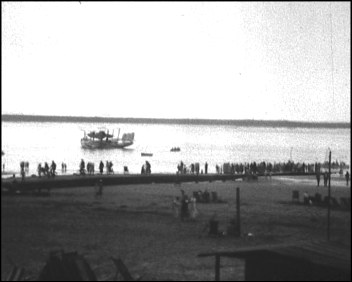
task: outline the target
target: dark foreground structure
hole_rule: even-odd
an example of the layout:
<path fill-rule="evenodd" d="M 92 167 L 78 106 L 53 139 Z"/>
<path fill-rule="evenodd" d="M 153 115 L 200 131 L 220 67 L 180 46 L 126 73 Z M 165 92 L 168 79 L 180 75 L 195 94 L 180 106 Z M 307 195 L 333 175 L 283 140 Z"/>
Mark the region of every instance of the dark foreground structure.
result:
<path fill-rule="evenodd" d="M 229 257 L 245 259 L 245 280 L 248 281 L 351 281 L 351 249 L 338 243 L 328 242 L 307 242 L 302 243 L 272 246 L 260 246 L 243 248 L 230 252 L 222 252 L 202 253 L 197 256 L 204 257 L 215 256 L 215 281 L 220 281 L 220 257 Z"/>
<path fill-rule="evenodd" d="M 40 177 L 28 177 L 23 181 L 19 178 L 14 178 L 2 179 L 1 184 L 2 192 L 6 191 L 6 193 L 23 193 L 36 190 L 58 188 L 93 186 L 101 179 L 105 185 L 118 185 L 141 184 L 164 183 L 200 182 L 225 181 L 233 181 L 239 179 L 251 181 L 256 181 L 259 176 L 265 176 L 260 174 L 256 175 L 234 174 L 236 175 L 226 174 L 160 174 L 154 173 L 156 174 L 126 174 L 104 175 L 99 174 L 82 176 L 78 175 L 73 175 L 57 176 L 54 178 Z M 273 176 L 283 176 L 287 175 L 291 176 L 308 175 L 315 175 L 307 173 L 305 174 L 299 173 L 280 173 L 271 175 Z"/>

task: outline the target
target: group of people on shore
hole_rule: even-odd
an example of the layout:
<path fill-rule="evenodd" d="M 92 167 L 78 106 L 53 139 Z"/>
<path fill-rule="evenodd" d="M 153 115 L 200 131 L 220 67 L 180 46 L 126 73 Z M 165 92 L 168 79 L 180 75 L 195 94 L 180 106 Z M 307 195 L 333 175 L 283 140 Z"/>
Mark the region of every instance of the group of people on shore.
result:
<path fill-rule="evenodd" d="M 326 170 L 323 174 L 324 187 L 327 187 L 328 186 L 328 182 L 330 178 L 330 176 Z M 318 188 L 320 184 L 320 182 L 321 172 L 319 171 L 317 171 L 316 175 L 317 183 Z"/>
<path fill-rule="evenodd" d="M 204 172 L 203 169 L 200 169 L 200 165 L 197 161 L 197 163 L 191 163 L 188 167 L 183 161 L 179 161 L 181 162 L 177 165 L 177 169 L 176 173 L 179 174 L 189 174 L 187 173 L 199 175 L 200 174 L 204 174 L 202 173 L 208 174 L 208 163 L 206 162 L 204 166 Z"/>
<path fill-rule="evenodd" d="M 41 163 L 39 163 L 37 168 L 38 176 L 41 177 L 42 173 L 45 176 L 49 177 L 47 178 L 54 177 L 55 177 L 56 173 L 56 166 L 57 166 L 55 162 L 53 160 L 49 168 L 49 166 L 47 162 L 44 163 L 44 168 Z"/>
<path fill-rule="evenodd" d="M 326 171 L 323 173 L 324 187 L 327 187 L 328 185 L 328 184 L 330 177 L 329 173 Z M 316 173 L 317 187 L 319 187 L 320 183 L 321 173 L 319 169 Z M 350 185 L 349 184 L 350 175 L 348 171 L 347 170 L 345 174 L 346 186 Z"/>
<path fill-rule="evenodd" d="M 38 164 L 37 169 L 38 177 L 40 177 L 43 175 L 49 177 L 47 178 L 53 177 L 57 174 L 56 169 L 57 166 L 55 162 L 53 161 L 52 160 L 50 167 L 48 163 L 49 162 L 45 162 L 43 166 L 42 163 L 40 163 Z M 21 161 L 20 164 L 20 172 L 22 181 L 24 181 L 27 174 L 28 175 L 29 173 L 29 162 L 27 161 L 28 162 Z M 65 172 L 66 172 L 66 164 L 62 163 L 62 173 Z"/>
<path fill-rule="evenodd" d="M 66 173 L 67 171 L 67 164 L 63 162 L 62 162 L 61 166 L 61 170 L 62 174 Z"/>
<path fill-rule="evenodd" d="M 298 162 L 290 161 L 286 162 L 275 162 L 273 163 L 269 162 L 265 162 L 237 163 L 224 163 L 222 166 L 216 165 L 216 173 L 221 174 L 254 174 L 277 173 L 315 173 L 322 170 L 322 169 L 327 170 L 328 166 L 327 162 L 321 163 L 317 162 L 313 163 Z M 331 167 L 334 169 L 345 169 L 350 167 L 343 162 L 339 162 L 337 161 L 332 163 Z"/>
<path fill-rule="evenodd" d="M 197 201 L 195 197 L 188 197 L 184 190 L 181 190 L 181 197 L 175 197 L 172 204 L 173 213 L 175 218 L 180 218 L 182 222 L 183 221 L 188 218 L 195 219 L 198 215 L 199 213 L 197 209 L 196 204 Z"/>
<path fill-rule="evenodd" d="M 95 173 L 95 166 L 94 162 L 87 162 L 87 165 L 85 165 L 85 162 L 82 158 L 81 160 L 79 170 L 80 175 L 85 175 L 86 173 L 90 175 L 94 175 Z M 106 161 L 106 162 L 105 166 L 102 160 L 101 160 L 99 164 L 99 171 L 101 175 L 102 175 L 104 171 L 104 166 L 106 169 L 106 173 L 107 175 L 112 174 L 114 174 L 113 166 L 113 162 L 111 161 Z"/>
<path fill-rule="evenodd" d="M 21 161 L 20 164 L 20 171 L 22 179 L 22 181 L 24 180 L 25 176 L 25 175 L 29 173 L 29 162 L 27 162 Z"/>
<path fill-rule="evenodd" d="M 216 164 L 215 168 L 216 174 L 245 174 L 252 175 L 262 174 L 266 176 L 271 176 L 272 173 L 315 173 L 317 177 L 317 186 L 320 186 L 320 175 L 323 174 L 324 186 L 327 186 L 328 181 L 327 162 L 321 163 L 318 162 L 314 163 L 296 163 L 290 160 L 287 162 L 262 162 L 258 163 L 254 162 L 248 163 L 225 163 L 221 165 Z M 177 166 L 176 174 L 208 174 L 208 163 L 205 162 L 203 171 L 198 162 L 187 165 L 182 160 Z M 38 176 L 44 175 L 48 177 L 54 177 L 56 174 L 56 164 L 53 160 L 50 167 L 46 161 L 43 167 L 41 163 L 39 163 L 37 168 Z M 81 159 L 79 170 L 80 175 L 90 174 L 90 175 L 95 173 L 95 164 L 92 162 L 88 162 L 86 166 L 84 159 Z M 106 161 L 105 166 L 102 160 L 99 164 L 99 171 L 102 175 L 105 167 L 106 171 L 106 174 L 114 174 L 113 165 L 113 161 Z M 349 167 L 345 162 L 340 162 L 336 161 L 331 163 L 331 168 L 335 170 L 340 169 L 339 173 L 343 178 L 343 170 L 349 169 Z M 21 161 L 20 165 L 22 181 L 25 177 L 29 172 L 29 162 Z M 141 174 L 151 174 L 151 165 L 147 160 L 141 169 Z M 62 161 L 61 168 L 61 173 L 63 174 L 67 172 L 67 164 Z M 347 170 L 345 177 L 347 185 L 349 181 L 349 173 Z M 124 171 L 126 174 L 126 167 L 124 167 Z"/>

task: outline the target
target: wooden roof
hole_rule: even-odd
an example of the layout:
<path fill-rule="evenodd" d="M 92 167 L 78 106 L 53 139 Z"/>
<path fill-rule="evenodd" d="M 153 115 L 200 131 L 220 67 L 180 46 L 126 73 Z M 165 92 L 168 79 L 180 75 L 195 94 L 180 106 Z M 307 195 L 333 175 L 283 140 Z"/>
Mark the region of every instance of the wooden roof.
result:
<path fill-rule="evenodd" d="M 232 251 L 221 252 L 203 253 L 198 255 L 199 257 L 216 256 L 234 257 L 246 259 L 246 258 L 262 256 L 269 253 L 307 261 L 317 264 L 344 270 L 350 270 L 351 266 L 351 246 L 347 246 L 336 242 L 318 241 L 311 241 L 307 242 L 299 242 L 290 244 L 270 245 L 264 245 L 242 248 Z"/>

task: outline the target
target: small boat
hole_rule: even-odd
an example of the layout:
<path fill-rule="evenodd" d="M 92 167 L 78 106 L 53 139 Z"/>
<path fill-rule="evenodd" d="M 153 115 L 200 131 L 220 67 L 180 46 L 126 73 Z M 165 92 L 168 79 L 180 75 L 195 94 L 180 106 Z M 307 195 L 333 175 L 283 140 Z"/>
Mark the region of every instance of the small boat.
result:
<path fill-rule="evenodd" d="M 153 156 L 153 153 L 141 153 L 142 158 L 144 156 Z"/>
<path fill-rule="evenodd" d="M 170 151 L 173 152 L 179 152 L 180 150 L 180 148 L 178 147 L 173 147 L 173 149 L 172 147 Z"/>
<path fill-rule="evenodd" d="M 119 129 L 117 138 L 114 138 L 114 134 L 109 134 L 109 130 L 90 131 L 87 135 L 85 131 L 84 132 L 84 136 L 81 140 L 81 144 L 82 148 L 89 149 L 95 149 L 118 148 L 124 148 L 133 144 L 134 142 L 134 133 L 124 133 L 121 138 L 119 138 L 120 130 L 121 129 Z"/>

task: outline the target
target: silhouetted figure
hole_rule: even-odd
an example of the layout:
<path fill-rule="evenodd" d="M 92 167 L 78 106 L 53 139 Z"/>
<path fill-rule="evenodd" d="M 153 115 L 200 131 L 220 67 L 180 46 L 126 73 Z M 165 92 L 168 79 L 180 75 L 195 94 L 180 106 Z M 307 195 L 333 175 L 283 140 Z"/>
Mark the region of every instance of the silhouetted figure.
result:
<path fill-rule="evenodd" d="M 189 202 L 188 203 L 188 198 L 184 191 L 185 190 L 181 190 L 181 211 L 180 216 L 182 221 L 186 218 L 190 217 L 189 216 L 188 204 Z"/>
<path fill-rule="evenodd" d="M 149 162 L 147 160 L 145 164 L 146 166 L 146 174 L 151 174 L 151 166 Z"/>
<path fill-rule="evenodd" d="M 347 170 L 345 175 L 346 183 L 346 187 L 347 185 L 348 187 L 349 179 L 350 176 L 348 171 Z"/>
<path fill-rule="evenodd" d="M 318 188 L 319 187 L 320 181 L 320 171 L 318 170 L 316 174 L 317 184 Z"/>
<path fill-rule="evenodd" d="M 80 175 L 84 175 L 85 173 L 85 163 L 83 159 L 81 159 L 80 168 Z"/>
<path fill-rule="evenodd" d="M 324 187 L 327 187 L 328 179 L 328 174 L 325 170 L 323 177 L 324 181 Z"/>
<path fill-rule="evenodd" d="M 101 161 L 99 166 L 100 174 L 103 174 L 104 167 L 104 163 Z"/>
<path fill-rule="evenodd" d="M 49 170 L 49 166 L 47 162 L 45 162 L 44 169 L 44 175 L 46 175 L 49 179 L 50 175 Z"/>
<path fill-rule="evenodd" d="M 22 169 L 21 167 L 21 177 L 22 177 L 21 181 L 23 182 L 25 178 L 25 172 L 24 168 Z"/>
<path fill-rule="evenodd" d="M 42 168 L 41 163 L 39 163 L 38 166 L 37 170 L 39 178 L 40 176 L 41 178 Z"/>
<path fill-rule="evenodd" d="M 55 177 L 56 171 L 56 164 L 53 160 L 52 162 L 51 167 L 51 174 L 54 178 Z"/>
<path fill-rule="evenodd" d="M 98 183 L 96 185 L 96 197 L 98 198 L 102 198 L 103 192 L 103 181 L 101 178 Z"/>

